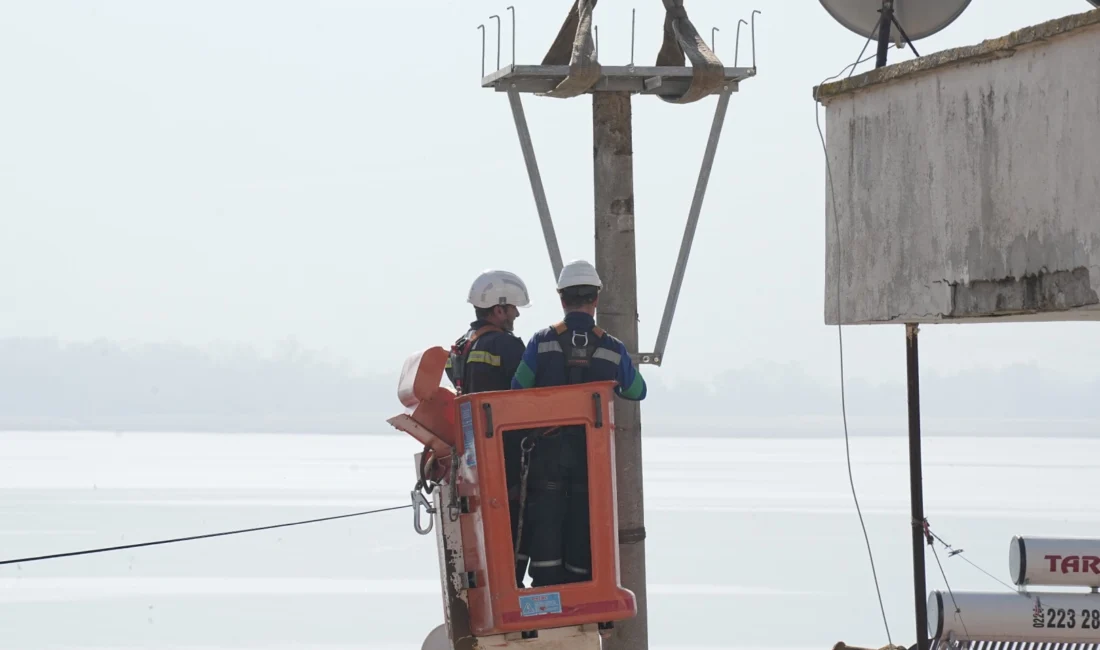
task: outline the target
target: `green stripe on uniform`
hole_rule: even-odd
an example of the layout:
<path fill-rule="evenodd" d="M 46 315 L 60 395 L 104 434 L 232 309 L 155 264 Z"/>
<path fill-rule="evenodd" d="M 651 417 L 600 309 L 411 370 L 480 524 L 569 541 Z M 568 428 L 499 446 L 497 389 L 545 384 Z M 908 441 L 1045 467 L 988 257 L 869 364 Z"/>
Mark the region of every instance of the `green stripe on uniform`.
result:
<path fill-rule="evenodd" d="M 524 388 L 530 388 L 534 386 L 535 380 L 535 374 L 525 362 L 521 361 L 515 374 L 516 381 Z"/>
<path fill-rule="evenodd" d="M 636 371 L 635 374 L 634 379 L 630 386 L 622 392 L 622 397 L 629 399 L 636 399 L 641 395 L 644 387 L 644 380 L 640 372 Z"/>

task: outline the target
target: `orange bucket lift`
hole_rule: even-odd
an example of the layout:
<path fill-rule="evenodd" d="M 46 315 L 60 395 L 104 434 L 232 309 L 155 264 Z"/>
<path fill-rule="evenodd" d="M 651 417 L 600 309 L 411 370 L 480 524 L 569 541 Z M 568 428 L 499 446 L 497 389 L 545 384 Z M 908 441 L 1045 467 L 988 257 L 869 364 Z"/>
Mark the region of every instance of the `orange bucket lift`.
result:
<path fill-rule="evenodd" d="M 600 648 L 601 631 L 637 614 L 634 594 L 620 585 L 614 448 L 614 381 L 564 386 L 478 393 L 459 397 L 441 383 L 448 354 L 441 346 L 411 356 L 404 365 L 397 392 L 406 412 L 387 421 L 425 446 L 416 458 L 417 484 L 412 493 L 415 530 L 424 535 L 436 528 L 446 623 L 428 638 L 447 639 L 437 647 L 508 647 L 521 641 L 524 648 L 538 648 L 537 639 L 546 639 L 546 647 Z M 588 482 L 591 573 L 588 581 L 538 587 L 517 587 L 515 573 L 516 544 L 512 533 L 504 445 L 515 437 L 534 439 L 562 427 L 584 427 Z M 425 528 L 421 521 L 423 511 L 433 517 Z"/>

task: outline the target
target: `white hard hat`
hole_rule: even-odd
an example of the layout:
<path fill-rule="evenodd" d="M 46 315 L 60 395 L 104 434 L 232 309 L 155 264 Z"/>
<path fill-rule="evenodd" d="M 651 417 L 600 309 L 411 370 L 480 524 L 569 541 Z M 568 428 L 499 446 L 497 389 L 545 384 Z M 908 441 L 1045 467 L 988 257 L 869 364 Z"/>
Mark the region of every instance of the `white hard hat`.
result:
<path fill-rule="evenodd" d="M 583 260 L 574 260 L 565 265 L 562 269 L 559 275 L 557 287 L 559 291 L 569 287 L 586 285 L 602 288 L 602 283 L 594 266 L 588 262 Z"/>
<path fill-rule="evenodd" d="M 497 305 L 513 305 L 517 307 L 527 307 L 530 303 L 528 291 L 523 281 L 516 275 L 510 272 L 501 270 L 486 270 L 479 275 L 472 284 L 469 292 L 468 301 L 477 308 L 490 308 Z"/>

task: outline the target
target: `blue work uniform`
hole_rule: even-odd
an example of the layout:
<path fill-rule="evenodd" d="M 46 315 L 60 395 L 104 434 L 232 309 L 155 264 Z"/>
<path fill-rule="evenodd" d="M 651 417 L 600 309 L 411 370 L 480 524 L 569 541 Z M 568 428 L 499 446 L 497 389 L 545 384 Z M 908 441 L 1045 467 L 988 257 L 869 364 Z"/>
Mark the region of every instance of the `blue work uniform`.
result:
<path fill-rule="evenodd" d="M 447 376 L 460 395 L 497 390 L 507 390 L 520 363 L 524 350 L 524 344 L 520 338 L 483 320 L 476 320 L 470 324 L 468 332 L 458 339 L 452 347 L 445 369 Z"/>
<path fill-rule="evenodd" d="M 584 426 L 567 426 L 546 435 L 533 432 L 534 447 L 530 455 L 522 542 L 530 554 L 530 572 L 533 587 L 590 580 L 591 558 L 587 463 L 587 450 Z M 593 317 L 583 312 L 569 312 L 562 322 L 537 332 L 529 342 L 511 384 L 513 389 L 553 386 L 609 380 L 616 380 L 615 394 L 626 399 L 639 401 L 645 398 L 647 389 L 644 379 L 633 363 L 624 344 L 595 325 Z"/>
<path fill-rule="evenodd" d="M 513 377 L 521 361 L 525 346 L 520 338 L 483 320 L 476 320 L 470 324 L 469 331 L 455 342 L 445 367 L 446 374 L 459 395 L 491 391 L 508 390 Z M 504 438 L 505 475 L 508 486 L 513 539 L 517 533 L 519 502 L 519 487 L 521 450 L 518 444 L 522 441 L 514 436 Z M 516 585 L 522 587 L 528 561 L 527 555 L 522 547 L 516 558 Z"/>

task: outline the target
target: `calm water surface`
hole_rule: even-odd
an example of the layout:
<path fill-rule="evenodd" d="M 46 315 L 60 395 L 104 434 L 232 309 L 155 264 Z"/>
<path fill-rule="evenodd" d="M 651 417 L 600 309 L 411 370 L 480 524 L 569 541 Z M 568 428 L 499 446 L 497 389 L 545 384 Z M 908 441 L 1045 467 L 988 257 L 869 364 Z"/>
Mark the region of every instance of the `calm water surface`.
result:
<path fill-rule="evenodd" d="M 415 534 L 408 509 L 355 519 L 105 554 L 0 567 L 0 648 L 24 650 L 121 648 L 159 650 L 419 649 L 422 638 L 442 620 L 434 537 Z M 843 437 L 832 439 L 649 439 L 644 447 L 651 648 L 705 650 L 720 648 L 827 649 L 839 640 L 876 647 L 887 643 L 866 552 L 847 481 Z M 305 519 L 407 503 L 417 444 L 399 435 L 360 436 L 61 433 L 0 433 L 0 560 Z M 1007 582 L 1007 546 L 1012 535 L 1100 535 L 1098 440 L 932 437 L 925 440 L 926 508 L 933 528 L 974 562 Z M 853 438 L 854 473 L 874 552 L 894 642 L 910 645 L 914 637 L 906 443 L 902 438 Z M 1005 588 L 941 549 L 946 575 L 955 590 Z M 930 555 L 929 588 L 942 588 L 943 581 Z"/>

